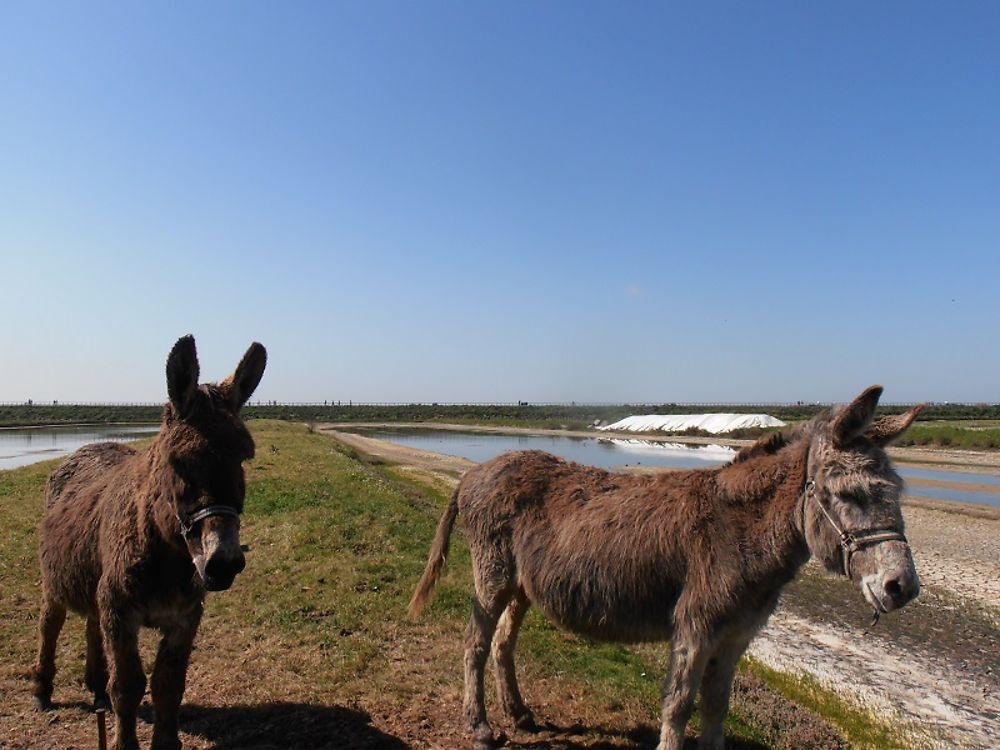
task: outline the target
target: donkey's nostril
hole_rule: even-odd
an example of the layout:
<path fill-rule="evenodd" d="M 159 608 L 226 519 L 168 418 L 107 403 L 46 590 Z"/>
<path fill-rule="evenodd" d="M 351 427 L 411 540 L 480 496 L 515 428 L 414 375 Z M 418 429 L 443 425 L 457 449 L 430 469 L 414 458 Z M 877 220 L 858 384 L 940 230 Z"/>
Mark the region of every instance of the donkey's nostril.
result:
<path fill-rule="evenodd" d="M 885 582 L 884 587 L 885 590 L 888 595 L 895 599 L 899 598 L 902 593 L 902 588 L 898 579 L 892 579 Z"/>
<path fill-rule="evenodd" d="M 904 593 L 904 587 L 905 583 L 898 578 L 892 578 L 885 582 L 885 593 L 900 607 L 912 598 L 908 593 Z M 908 590 L 910 586 L 905 586 Z"/>

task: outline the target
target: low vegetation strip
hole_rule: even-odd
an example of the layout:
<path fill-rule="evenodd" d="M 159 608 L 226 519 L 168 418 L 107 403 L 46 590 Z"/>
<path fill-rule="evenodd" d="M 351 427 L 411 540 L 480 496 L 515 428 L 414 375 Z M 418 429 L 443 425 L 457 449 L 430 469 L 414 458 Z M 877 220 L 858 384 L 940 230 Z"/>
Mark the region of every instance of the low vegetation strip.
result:
<path fill-rule="evenodd" d="M 252 424 L 258 455 L 248 466 L 248 488 L 243 540 L 250 545 L 248 567 L 230 592 L 210 596 L 192 662 L 180 725 L 186 750 L 287 748 L 458 748 L 468 744 L 461 721 L 462 637 L 469 610 L 471 584 L 468 552 L 458 537 L 434 604 L 420 623 L 406 621 L 405 606 L 421 570 L 448 488 L 441 482 L 422 482 L 299 425 L 260 421 Z M 664 648 L 627 649 L 619 646 L 586 644 L 552 628 L 533 612 L 522 634 L 519 666 L 527 699 L 541 720 L 555 722 L 539 737 L 511 732 L 511 748 L 595 748 L 635 750 L 655 744 L 658 698 L 665 654 Z M 68 622 L 59 646 L 54 714 L 31 713 L 27 677 L 36 644 L 38 589 L 35 528 L 41 513 L 44 481 L 55 462 L 0 473 L 0 509 L 6 524 L 0 540 L 0 745 L 4 750 L 95 746 L 94 724 L 83 685 L 83 622 L 74 615 Z M 727 731 L 733 748 L 841 747 L 844 743 L 829 725 L 753 679 L 741 683 Z M 143 640 L 144 659 L 149 666 L 155 640 Z M 150 725 L 140 723 L 140 741 L 149 743 Z M 142 716 L 151 718 L 147 695 Z"/>
<path fill-rule="evenodd" d="M 950 447 L 974 450 L 994 450 L 1000 448 L 1000 428 L 978 427 L 964 427 L 953 425 L 922 424 L 918 423 L 911 428 L 898 443 L 899 446 L 919 446 Z"/>
<path fill-rule="evenodd" d="M 352 404 L 348 402 L 325 404 L 248 404 L 244 411 L 246 418 L 275 419 L 303 422 L 384 422 L 413 421 L 582 429 L 599 420 L 607 424 L 635 414 L 694 414 L 710 412 L 742 413 L 764 411 L 783 421 L 792 422 L 808 419 L 830 405 L 826 404 L 661 404 L 577 405 L 571 404 Z M 0 404 L 0 426 L 130 422 L 158 422 L 162 412 L 162 406 L 153 404 L 92 405 L 23 403 L 19 404 Z M 921 415 L 921 425 L 937 420 L 960 422 L 973 420 L 971 427 L 980 431 L 984 425 L 999 428 L 1000 404 L 931 404 Z M 880 406 L 881 413 L 902 413 L 907 407 L 903 405 Z"/>

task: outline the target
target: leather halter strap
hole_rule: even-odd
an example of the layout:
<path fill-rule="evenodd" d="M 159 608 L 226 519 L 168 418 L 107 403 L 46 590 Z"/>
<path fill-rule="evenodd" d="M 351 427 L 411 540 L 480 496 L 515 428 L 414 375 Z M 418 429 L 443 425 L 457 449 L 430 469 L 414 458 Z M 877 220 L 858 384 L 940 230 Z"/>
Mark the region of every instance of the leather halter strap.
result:
<path fill-rule="evenodd" d="M 186 540 L 196 524 L 208 517 L 226 515 L 239 519 L 240 515 L 236 509 L 230 506 L 224 505 L 212 505 L 201 508 L 191 514 L 182 513 L 178 515 L 182 535 Z"/>
<path fill-rule="evenodd" d="M 852 578 L 850 563 L 854 553 L 867 546 L 887 541 L 898 541 L 908 546 L 908 541 L 903 533 L 892 529 L 874 529 L 858 531 L 851 531 L 842 529 L 821 501 L 815 491 L 817 485 L 813 479 L 807 479 L 804 490 L 805 498 L 812 498 L 826 519 L 838 535 L 842 553 L 844 574 L 850 579 Z"/>

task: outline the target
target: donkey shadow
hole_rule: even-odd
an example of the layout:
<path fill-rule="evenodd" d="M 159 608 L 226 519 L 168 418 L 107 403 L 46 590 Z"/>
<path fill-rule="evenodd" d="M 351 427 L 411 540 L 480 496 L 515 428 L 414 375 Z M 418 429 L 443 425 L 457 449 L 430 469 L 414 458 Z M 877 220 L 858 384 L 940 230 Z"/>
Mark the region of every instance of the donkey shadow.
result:
<path fill-rule="evenodd" d="M 657 745 L 659 738 L 659 729 L 652 726 L 641 725 L 630 728 L 575 724 L 563 726 L 550 722 L 538 724 L 538 733 L 534 736 L 518 732 L 515 738 L 505 737 L 504 750 L 649 750 Z M 758 742 L 741 740 L 726 736 L 726 750 L 767 750 L 767 746 Z M 696 750 L 697 740 L 691 737 L 685 739 L 684 750 Z M 593 739 L 594 735 L 608 739 Z"/>
<path fill-rule="evenodd" d="M 180 714 L 181 731 L 212 741 L 216 750 L 408 750 L 409 746 L 403 741 L 372 726 L 370 716 L 362 711 L 344 707 L 296 703 L 277 702 L 254 705 L 215 706 L 183 705 Z"/>

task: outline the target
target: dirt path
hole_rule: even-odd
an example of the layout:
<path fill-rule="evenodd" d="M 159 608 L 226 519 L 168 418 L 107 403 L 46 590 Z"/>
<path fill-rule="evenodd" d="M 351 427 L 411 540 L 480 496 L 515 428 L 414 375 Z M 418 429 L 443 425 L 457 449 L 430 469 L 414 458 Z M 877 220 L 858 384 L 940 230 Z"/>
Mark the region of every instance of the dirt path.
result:
<path fill-rule="evenodd" d="M 339 441 L 378 459 L 412 470 L 417 470 L 440 477 L 454 486 L 461 475 L 476 463 L 460 457 L 427 451 L 367 437 L 355 433 L 339 431 L 327 425 L 320 425 L 317 429 L 334 437 Z"/>
<path fill-rule="evenodd" d="M 937 659 L 900 653 L 889 640 L 869 634 L 860 639 L 858 632 L 796 616 L 779 608 L 763 633 L 751 644 L 750 653 L 769 666 L 786 672 L 807 673 L 823 684 L 851 697 L 864 708 L 892 720 L 899 720 L 911 726 L 914 745 L 936 749 L 971 748 L 990 750 L 1000 746 L 1000 692 L 986 692 L 979 681 L 971 678 L 945 656 Z"/>
<path fill-rule="evenodd" d="M 967 599 L 978 603 L 993 620 L 1000 627 L 1000 521 L 996 518 L 970 518 L 962 514 L 923 507 L 906 507 L 903 512 L 907 522 L 907 533 L 911 542 L 923 586 L 949 592 L 959 599 Z"/>
<path fill-rule="evenodd" d="M 1000 553 L 1000 509 L 913 499 L 905 504 L 904 513 L 924 591 L 920 603 L 884 619 L 877 632 L 865 634 L 864 606 L 859 595 L 846 583 L 812 571 L 790 590 L 779 610 L 752 646 L 753 656 L 783 671 L 804 672 L 865 708 L 911 728 L 915 746 L 934 748 L 1000 748 Z M 437 481 L 452 484 L 473 462 L 332 430 L 337 438 L 363 451 Z M 953 452 L 903 448 L 908 457 L 918 451 L 923 463 L 955 468 Z"/>

